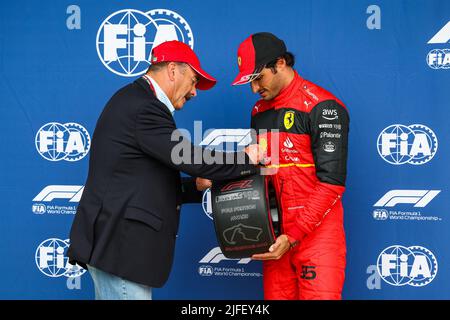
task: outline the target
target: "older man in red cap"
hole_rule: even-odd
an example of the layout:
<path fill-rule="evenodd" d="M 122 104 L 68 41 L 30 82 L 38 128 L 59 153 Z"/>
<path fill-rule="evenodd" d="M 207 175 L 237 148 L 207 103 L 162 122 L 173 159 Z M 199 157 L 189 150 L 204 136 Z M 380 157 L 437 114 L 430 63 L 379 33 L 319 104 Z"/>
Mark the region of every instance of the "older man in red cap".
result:
<path fill-rule="evenodd" d="M 194 146 L 188 141 L 183 141 L 188 159 L 174 161 L 172 152 L 179 143 L 173 139 L 177 130 L 173 117 L 173 112 L 182 108 L 186 102 L 197 95 L 197 89 L 206 90 L 214 87 L 216 80 L 202 69 L 198 58 L 188 45 L 178 41 L 167 41 L 153 48 L 150 67 L 145 75 L 116 92 L 106 105 L 98 120 L 92 140 L 88 177 L 70 233 L 70 246 L 67 253 L 70 263 L 76 263 L 88 269 L 94 281 L 96 299 L 151 299 L 151 287 L 162 287 L 170 274 L 179 220 L 181 203 L 201 201 L 201 191 L 209 186 L 210 180 L 228 179 L 256 173 L 257 147 L 252 145 L 243 153 L 235 153 L 233 163 L 227 163 L 229 156 L 219 152 L 213 152 L 213 159 L 222 159 L 221 164 L 194 163 L 194 154 L 203 153 L 203 149 Z M 198 179 L 180 178 L 180 170 Z M 244 164 L 238 164 L 238 159 L 244 159 Z"/>

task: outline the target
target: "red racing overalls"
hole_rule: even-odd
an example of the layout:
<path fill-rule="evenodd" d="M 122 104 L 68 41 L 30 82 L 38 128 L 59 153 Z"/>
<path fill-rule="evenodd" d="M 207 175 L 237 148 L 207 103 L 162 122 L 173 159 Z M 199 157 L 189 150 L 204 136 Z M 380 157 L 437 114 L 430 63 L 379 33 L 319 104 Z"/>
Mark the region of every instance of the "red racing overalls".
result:
<path fill-rule="evenodd" d="M 288 235 L 291 241 L 298 240 L 299 244 L 284 254 L 282 259 L 263 261 L 264 299 L 340 299 L 345 276 L 346 246 L 343 222 L 343 210 L 341 198 L 345 188 L 349 118 L 345 105 L 330 93 L 318 86 L 302 78 L 295 72 L 294 80 L 273 99 L 269 101 L 260 100 L 255 105 L 252 111 L 251 127 L 256 130 L 258 143 L 266 147 L 270 161 L 265 166 L 277 172 L 269 177 L 273 183 L 281 213 L 281 233 Z"/>

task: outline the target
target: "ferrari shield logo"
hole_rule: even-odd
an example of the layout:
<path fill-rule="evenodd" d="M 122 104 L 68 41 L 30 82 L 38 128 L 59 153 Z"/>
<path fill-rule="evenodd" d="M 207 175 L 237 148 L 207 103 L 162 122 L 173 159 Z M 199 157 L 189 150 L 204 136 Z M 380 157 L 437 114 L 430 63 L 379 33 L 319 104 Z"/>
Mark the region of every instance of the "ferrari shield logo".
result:
<path fill-rule="evenodd" d="M 288 130 L 292 127 L 294 123 L 294 119 L 295 113 L 292 111 L 287 111 L 284 116 L 284 125 L 287 130 Z"/>

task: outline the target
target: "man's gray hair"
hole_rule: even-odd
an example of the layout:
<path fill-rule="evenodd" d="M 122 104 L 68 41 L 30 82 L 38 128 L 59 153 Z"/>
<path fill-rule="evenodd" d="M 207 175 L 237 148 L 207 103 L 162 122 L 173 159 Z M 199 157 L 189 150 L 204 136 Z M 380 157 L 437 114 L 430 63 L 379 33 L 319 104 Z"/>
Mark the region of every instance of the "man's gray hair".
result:
<path fill-rule="evenodd" d="M 151 64 L 148 69 L 146 73 L 151 72 L 155 73 L 160 71 L 164 69 L 170 62 L 171 61 L 165 61 L 167 62 L 162 62 L 155 64 Z M 181 62 L 174 62 L 176 65 L 182 68 L 182 73 L 184 73 L 188 65 L 187 63 Z"/>

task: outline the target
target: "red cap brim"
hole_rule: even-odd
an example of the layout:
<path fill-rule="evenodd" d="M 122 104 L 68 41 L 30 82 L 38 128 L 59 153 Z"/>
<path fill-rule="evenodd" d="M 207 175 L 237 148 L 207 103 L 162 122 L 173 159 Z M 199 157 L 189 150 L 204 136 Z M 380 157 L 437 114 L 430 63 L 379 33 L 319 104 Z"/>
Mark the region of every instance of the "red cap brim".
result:
<path fill-rule="evenodd" d="M 200 77 L 198 82 L 196 88 L 200 90 L 208 90 L 212 88 L 217 82 L 217 80 L 203 70 L 199 68 L 196 68 L 191 65 L 190 64 L 191 67 L 199 76 Z"/>
<path fill-rule="evenodd" d="M 252 71 L 244 71 L 240 72 L 232 83 L 232 85 L 242 85 L 248 83 L 250 80 L 250 76 L 252 73 Z"/>
<path fill-rule="evenodd" d="M 257 73 L 254 72 L 254 70 L 246 70 L 241 72 L 240 72 L 232 83 L 232 85 L 241 85 L 249 83 L 255 79 L 261 72 Z"/>

